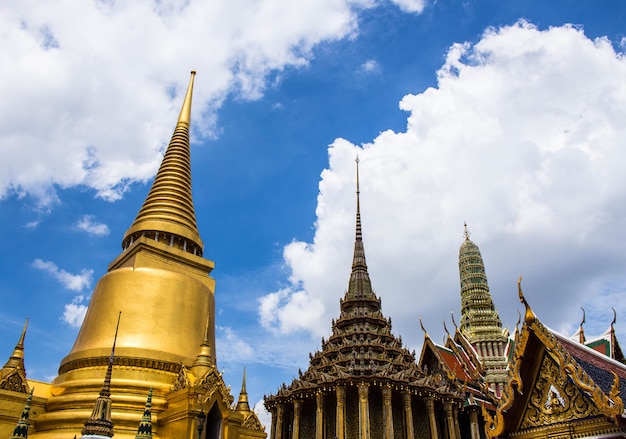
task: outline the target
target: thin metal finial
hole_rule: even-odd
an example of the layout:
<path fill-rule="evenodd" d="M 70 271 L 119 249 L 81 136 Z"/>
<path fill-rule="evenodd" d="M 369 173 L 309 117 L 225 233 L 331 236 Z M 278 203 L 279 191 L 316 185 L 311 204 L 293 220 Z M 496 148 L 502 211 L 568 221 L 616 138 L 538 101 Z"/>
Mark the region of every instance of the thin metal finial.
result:
<path fill-rule="evenodd" d="M 447 335 L 447 338 L 450 338 L 450 334 L 446 325 L 445 319 L 444 321 L 443 319 L 443 324 L 444 330 Z"/>
<path fill-rule="evenodd" d="M 467 223 L 465 221 L 464 223 L 464 236 L 465 240 L 469 240 L 470 238 L 471 233 L 468 229 L 467 227 Z"/>

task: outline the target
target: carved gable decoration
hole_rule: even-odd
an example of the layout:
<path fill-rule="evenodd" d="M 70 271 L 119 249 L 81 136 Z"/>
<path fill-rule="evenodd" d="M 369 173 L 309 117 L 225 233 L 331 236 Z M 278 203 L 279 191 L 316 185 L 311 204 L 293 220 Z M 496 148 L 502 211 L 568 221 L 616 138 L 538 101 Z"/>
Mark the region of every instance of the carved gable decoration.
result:
<path fill-rule="evenodd" d="M 29 393 L 30 390 L 28 384 L 25 374 L 19 369 L 14 369 L 0 380 L 0 389 L 5 390 L 13 391 L 23 393 Z"/>
<path fill-rule="evenodd" d="M 564 369 L 560 367 L 549 355 L 545 355 L 541 365 L 535 385 L 530 397 L 520 426 L 521 430 L 588 418 L 602 415 L 592 402 L 584 395 L 580 391 L 567 376 Z"/>
<path fill-rule="evenodd" d="M 241 427 L 246 430 L 252 431 L 265 432 L 265 429 L 254 412 L 251 412 L 245 419 Z"/>
<path fill-rule="evenodd" d="M 197 385 L 198 396 L 199 400 L 203 403 L 210 400 L 215 392 L 218 392 L 222 400 L 227 407 L 230 407 L 234 400 L 234 398 L 230 393 L 230 389 L 226 387 L 221 375 L 214 366 L 204 375 Z"/>

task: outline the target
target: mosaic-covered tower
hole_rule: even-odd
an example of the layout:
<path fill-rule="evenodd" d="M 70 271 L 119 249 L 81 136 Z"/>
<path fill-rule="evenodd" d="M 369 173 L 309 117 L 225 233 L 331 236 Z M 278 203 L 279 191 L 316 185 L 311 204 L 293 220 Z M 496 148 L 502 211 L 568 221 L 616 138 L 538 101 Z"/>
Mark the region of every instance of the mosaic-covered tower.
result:
<path fill-rule="evenodd" d="M 506 378 L 507 361 L 505 355 L 508 339 L 507 331 L 502 329 L 502 323 L 497 311 L 494 306 L 488 284 L 483 261 L 479 248 L 470 238 L 470 234 L 465 224 L 464 235 L 465 239 L 459 250 L 459 264 L 461 304 L 461 315 L 460 330 L 475 350 L 485 371 L 485 382 L 499 395 Z"/>

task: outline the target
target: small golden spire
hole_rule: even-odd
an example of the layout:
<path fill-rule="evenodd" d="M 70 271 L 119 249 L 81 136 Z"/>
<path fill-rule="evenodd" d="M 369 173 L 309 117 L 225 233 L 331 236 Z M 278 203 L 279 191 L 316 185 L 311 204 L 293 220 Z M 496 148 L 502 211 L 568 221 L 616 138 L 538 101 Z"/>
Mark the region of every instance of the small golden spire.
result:
<path fill-rule="evenodd" d="M 465 240 L 469 240 L 470 238 L 471 233 L 469 231 L 467 227 L 467 223 L 465 221 L 464 226 L 464 236 Z"/>
<path fill-rule="evenodd" d="M 526 310 L 525 313 L 525 320 L 526 324 L 530 325 L 531 324 L 535 321 L 536 317 L 533 312 L 526 300 L 523 294 L 521 286 L 522 277 L 521 275 L 518 281 L 518 292 L 521 303 L 524 304 Z"/>
<path fill-rule="evenodd" d="M 25 373 L 24 358 L 24 342 L 29 320 L 27 317 L 24 326 L 19 339 L 12 353 L 7 362 L 4 366 L 0 375 L 1 378 L 5 374 L 11 369 L 18 369 Z"/>
<path fill-rule="evenodd" d="M 197 378 L 204 374 L 206 368 L 211 367 L 213 363 L 211 352 L 210 337 L 210 316 L 211 315 L 207 314 L 204 336 L 199 352 L 192 366 L 192 371 Z M 202 371 L 198 369 L 198 368 L 202 368 Z"/>
<path fill-rule="evenodd" d="M 238 412 L 244 411 L 248 412 L 250 409 L 248 401 L 248 396 L 246 388 L 246 368 L 244 367 L 242 383 L 242 386 L 238 401 L 236 408 Z"/>

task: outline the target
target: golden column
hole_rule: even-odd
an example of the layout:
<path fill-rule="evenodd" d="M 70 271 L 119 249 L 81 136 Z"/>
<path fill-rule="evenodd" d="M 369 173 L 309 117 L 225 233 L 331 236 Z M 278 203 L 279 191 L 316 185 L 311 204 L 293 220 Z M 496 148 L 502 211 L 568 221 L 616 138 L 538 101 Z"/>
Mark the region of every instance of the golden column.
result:
<path fill-rule="evenodd" d="M 403 392 L 402 395 L 405 416 L 406 432 L 406 439 L 414 439 L 414 426 L 413 422 L 412 411 L 411 396 L 409 392 Z"/>
<path fill-rule="evenodd" d="M 358 383 L 359 407 L 359 439 L 370 439 L 369 406 L 369 387 L 367 383 Z"/>
<path fill-rule="evenodd" d="M 316 439 L 324 439 L 324 395 L 321 391 L 316 394 Z"/>
<path fill-rule="evenodd" d="M 471 406 L 470 409 L 470 429 L 471 439 L 480 439 L 480 432 L 478 422 L 478 410 L 475 406 Z"/>
<path fill-rule="evenodd" d="M 302 411 L 302 407 L 303 401 L 301 400 L 293 400 L 294 411 L 293 428 L 292 435 L 293 433 L 292 439 L 299 439 L 300 435 L 300 420 Z"/>
<path fill-rule="evenodd" d="M 452 401 L 448 400 L 444 402 L 444 410 L 446 421 L 446 425 L 447 429 L 448 439 L 456 439 L 456 435 L 454 422 L 453 415 L 452 405 Z"/>
<path fill-rule="evenodd" d="M 391 398 L 391 387 L 387 386 L 382 386 L 383 410 L 383 419 L 384 439 L 394 439 L 393 420 L 393 416 Z M 411 435 L 408 439 L 412 439 Z"/>
<path fill-rule="evenodd" d="M 336 386 L 336 398 L 337 402 L 336 409 L 336 428 L 335 439 L 345 439 L 345 398 L 346 390 L 345 386 Z"/>
<path fill-rule="evenodd" d="M 283 403 L 279 403 L 277 409 L 277 419 L 275 429 L 275 434 L 274 439 L 282 439 L 283 420 L 284 412 L 284 405 Z"/>
<path fill-rule="evenodd" d="M 426 397 L 425 402 L 427 410 L 429 422 L 430 432 L 430 439 L 438 439 L 438 433 L 437 422 L 434 409 L 434 401 L 432 397 Z"/>

